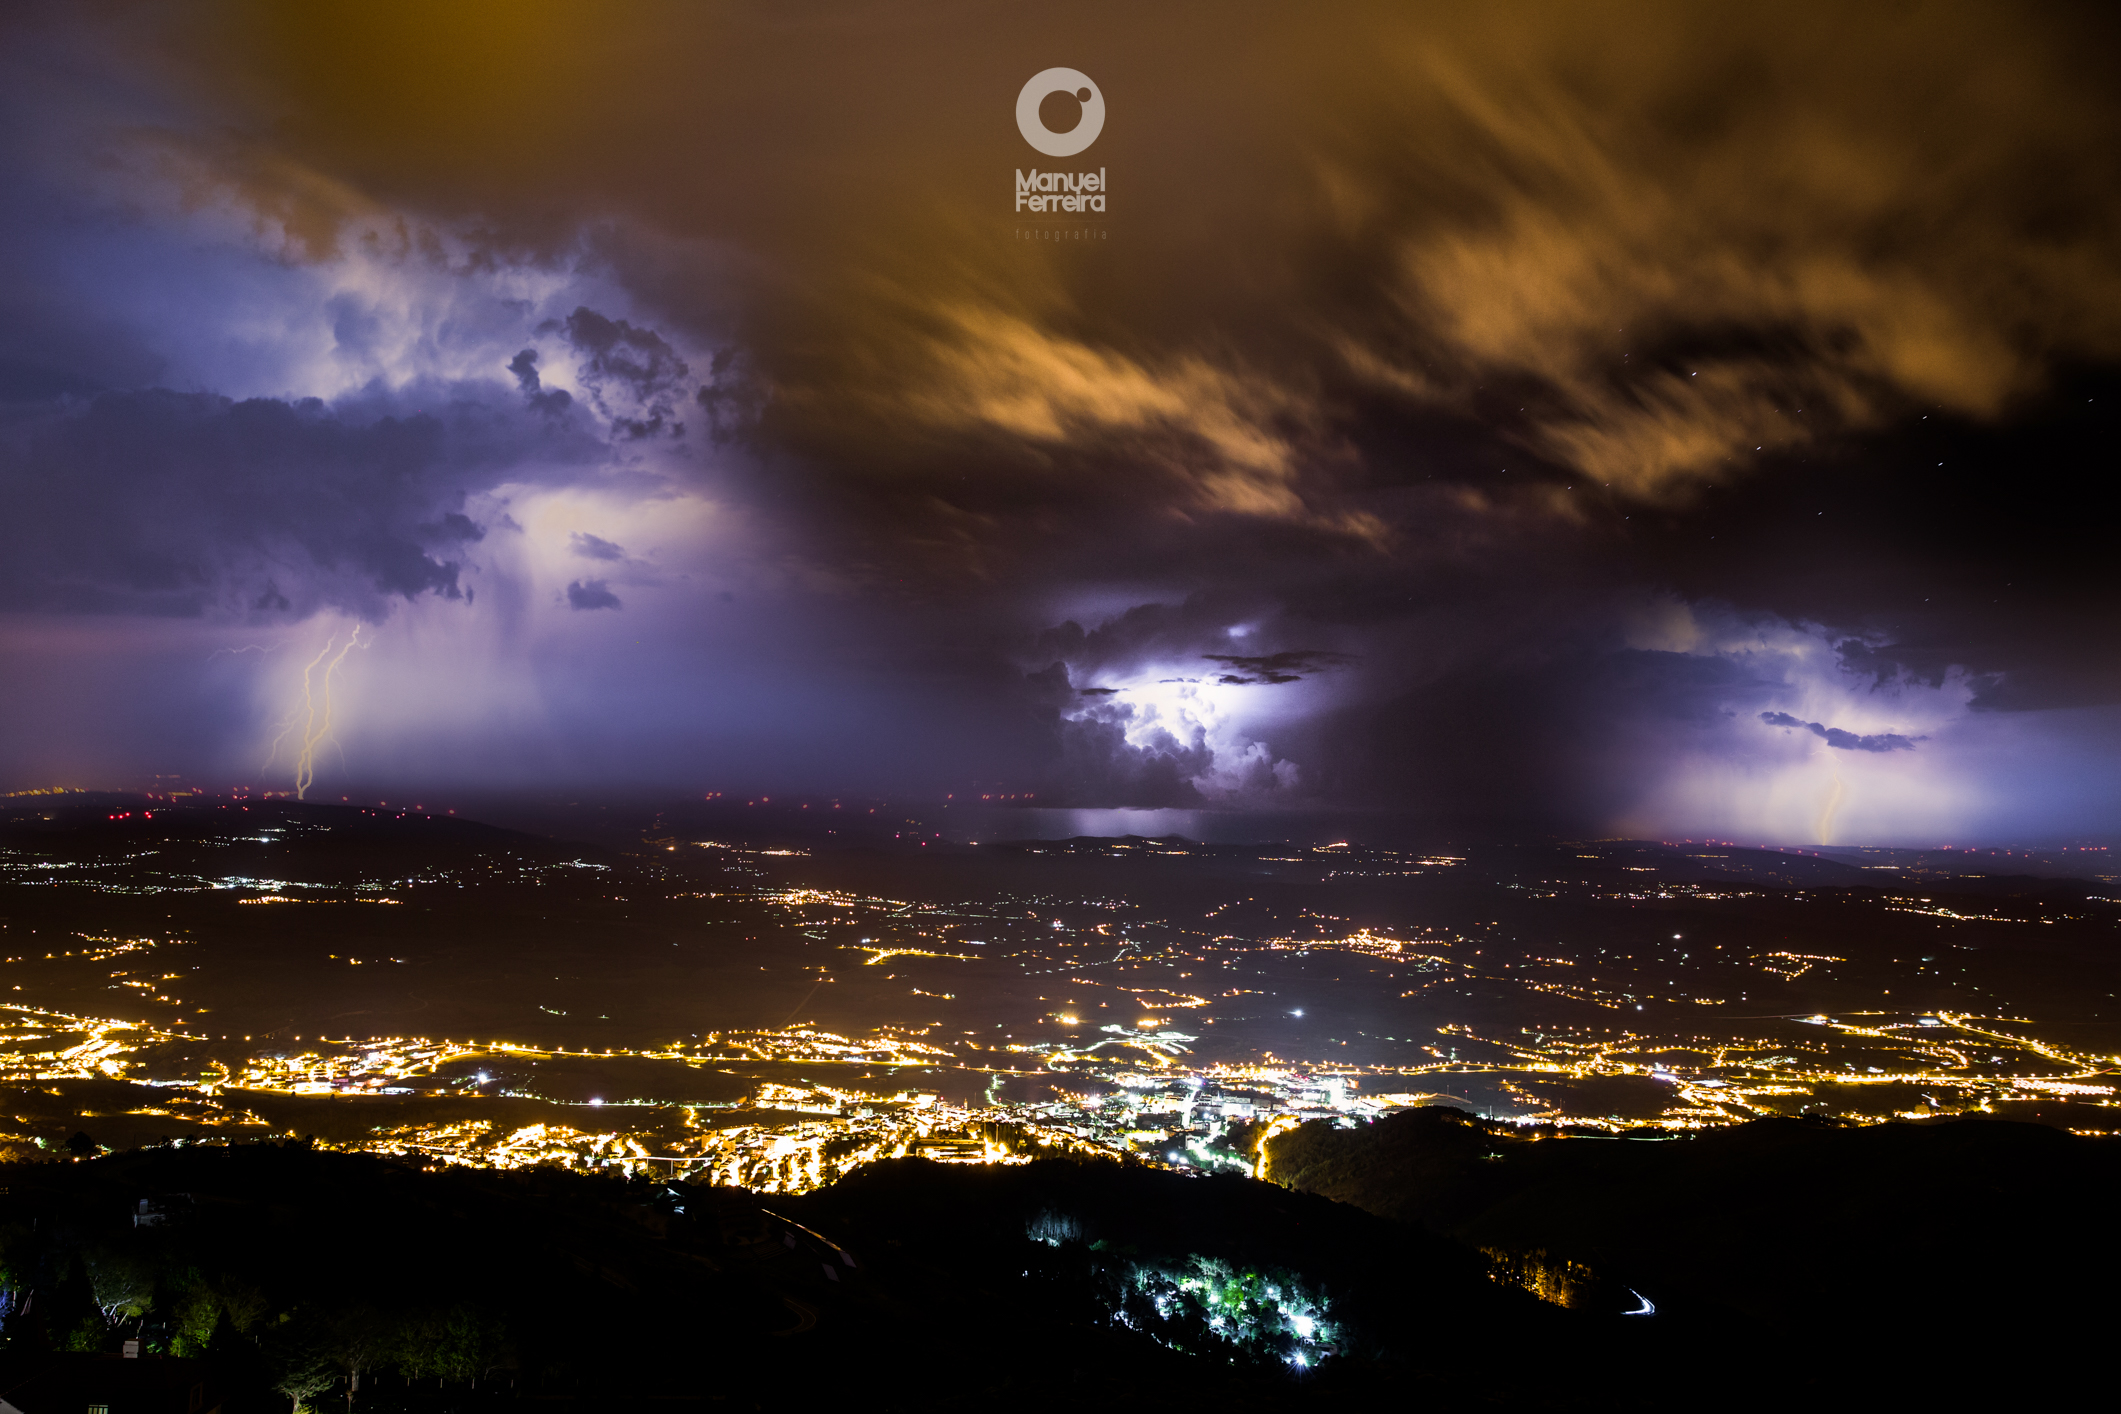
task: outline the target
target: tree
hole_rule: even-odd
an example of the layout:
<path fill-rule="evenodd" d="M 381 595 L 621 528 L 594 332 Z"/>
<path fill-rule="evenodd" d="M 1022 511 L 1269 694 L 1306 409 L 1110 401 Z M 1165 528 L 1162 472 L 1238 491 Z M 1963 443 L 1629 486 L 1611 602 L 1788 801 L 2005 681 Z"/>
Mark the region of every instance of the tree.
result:
<path fill-rule="evenodd" d="M 444 1379 L 473 1380 L 502 1356 L 503 1339 L 497 1322 L 471 1308 L 457 1305 L 446 1308 L 428 1310 L 405 1324 L 401 1331 L 398 1362 L 409 1376 L 433 1375 Z"/>
<path fill-rule="evenodd" d="M 222 1313 L 222 1307 L 211 1288 L 195 1271 L 187 1273 L 181 1294 L 174 1304 L 170 1352 L 181 1358 L 195 1357 L 206 1352 Z"/>
<path fill-rule="evenodd" d="M 310 1398 L 337 1383 L 337 1369 L 328 1351 L 325 1332 L 303 1313 L 283 1316 L 265 1331 L 258 1343 L 267 1363 L 273 1388 L 292 1400 L 292 1414 L 302 1414 Z"/>
<path fill-rule="evenodd" d="M 94 1300 L 106 1323 L 113 1326 L 125 1318 L 144 1314 L 153 1303 L 156 1276 L 154 1264 L 141 1253 L 101 1247 L 84 1252 L 84 1264 L 91 1283 Z"/>
<path fill-rule="evenodd" d="M 215 1297 L 226 1312 L 230 1322 L 239 1333 L 248 1334 L 264 1318 L 270 1303 L 264 1292 L 248 1282 L 233 1276 L 224 1276 L 212 1286 Z"/>
<path fill-rule="evenodd" d="M 320 1354 L 313 1354 L 304 1361 L 282 1367 L 274 1380 L 274 1388 L 292 1400 L 292 1414 L 303 1414 L 311 1397 L 331 1387 L 337 1380 L 336 1369 Z"/>
<path fill-rule="evenodd" d="M 392 1333 L 387 1323 L 371 1307 L 359 1306 L 342 1312 L 334 1321 L 328 1339 L 328 1347 L 332 1360 L 347 1373 L 348 1381 L 346 1396 L 348 1411 L 351 1413 L 363 1370 L 372 1370 L 382 1359 L 391 1342 Z"/>

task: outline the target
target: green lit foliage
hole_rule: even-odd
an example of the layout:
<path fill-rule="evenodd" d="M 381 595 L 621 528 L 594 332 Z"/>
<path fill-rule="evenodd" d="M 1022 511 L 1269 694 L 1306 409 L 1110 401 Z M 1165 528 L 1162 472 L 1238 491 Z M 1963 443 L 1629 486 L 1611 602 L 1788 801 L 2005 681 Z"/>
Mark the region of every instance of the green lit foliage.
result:
<path fill-rule="evenodd" d="M 350 1389 L 358 1390 L 363 1373 L 374 1369 L 390 1360 L 399 1341 L 399 1335 L 394 1322 L 370 1305 L 360 1304 L 339 1311 L 331 1321 L 325 1344 L 332 1361 L 347 1374 Z"/>
<path fill-rule="evenodd" d="M 170 1353 L 181 1358 L 193 1358 L 205 1354 L 223 1308 L 195 1271 L 190 1271 L 171 1307 Z"/>
<path fill-rule="evenodd" d="M 179 1359 L 192 1359 L 206 1354 L 206 1343 L 214 1337 L 214 1325 L 221 1317 L 221 1310 L 215 1303 L 211 1293 L 202 1287 L 190 1287 L 170 1311 L 170 1354 Z"/>
<path fill-rule="evenodd" d="M 1217 1351 L 1241 1359 L 1277 1363 L 1296 1369 L 1311 1369 L 1340 1351 L 1340 1327 L 1326 1315 L 1331 1305 L 1324 1295 L 1287 1273 L 1244 1270 L 1217 1259 L 1194 1255 L 1181 1264 L 1129 1263 L 1120 1281 L 1108 1283 L 1116 1320 L 1175 1349 L 1199 1353 Z"/>
<path fill-rule="evenodd" d="M 320 1153 L 300 1144 L 158 1147 L 76 1164 L 23 1166 L 0 1193 L 0 1350 L 62 1348 L 116 1355 L 122 1341 L 141 1340 L 143 1354 L 209 1359 L 251 1410 L 386 1409 L 408 1386 L 446 1395 L 517 1385 L 569 1394 L 586 1386 L 666 1396 L 695 1378 L 702 1350 L 734 1352 L 745 1340 L 788 1323 L 777 1274 L 744 1248 L 732 1276 L 716 1218 L 722 1198 L 653 1182 L 547 1172 L 427 1171 L 370 1157 Z M 788 1270 L 816 1284 L 818 1269 L 787 1258 Z M 748 1200 L 732 1194 L 727 1203 L 750 1213 Z"/>
<path fill-rule="evenodd" d="M 397 1323 L 394 1340 L 395 1364 L 410 1377 L 437 1377 L 449 1380 L 473 1380 L 500 1359 L 504 1350 L 504 1335 L 498 1323 L 465 1305 L 421 1311 Z"/>
<path fill-rule="evenodd" d="M 333 1387 L 339 1375 L 326 1347 L 327 1334 L 314 1319 L 298 1316 L 282 1316 L 259 1342 L 271 1374 L 272 1387 L 292 1401 L 293 1414 L 301 1414 L 313 1397 Z"/>
<path fill-rule="evenodd" d="M 236 1331 L 248 1334 L 265 1318 L 271 1307 L 271 1300 L 263 1290 L 240 1278 L 224 1275 L 212 1288 L 214 1297 Z"/>

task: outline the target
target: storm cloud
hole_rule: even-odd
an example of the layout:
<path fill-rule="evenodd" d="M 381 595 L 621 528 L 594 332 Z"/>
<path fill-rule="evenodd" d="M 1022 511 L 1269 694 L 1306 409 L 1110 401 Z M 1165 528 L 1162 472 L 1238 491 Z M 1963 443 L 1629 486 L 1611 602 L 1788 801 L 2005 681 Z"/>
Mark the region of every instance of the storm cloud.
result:
<path fill-rule="evenodd" d="M 599 579 L 586 579 L 569 582 L 565 592 L 569 607 L 576 611 L 607 609 L 617 610 L 623 607 L 620 598 L 608 588 L 606 581 Z"/>
<path fill-rule="evenodd" d="M 380 622 L 392 602 L 431 594 L 458 600 L 473 591 L 464 578 L 462 552 L 486 534 L 463 510 L 467 498 L 536 456 L 566 462 L 582 453 L 568 438 L 530 425 L 489 386 L 413 388 L 400 395 L 328 405 L 319 400 L 232 399 L 155 389 L 102 394 L 86 402 L 19 413 L 0 428 L 0 494 L 10 508 L 0 538 L 0 605 L 17 610 L 182 616 L 299 617 L 331 608 Z"/>
<path fill-rule="evenodd" d="M 89 642 L 88 621 L 300 626 L 335 614 L 405 631 L 439 661 L 514 664 L 535 640 L 553 663 L 494 693 L 493 774 L 659 772 L 681 738 L 695 761 L 768 761 L 745 743 L 819 722 L 778 757 L 939 793 L 974 777 L 1076 804 L 1250 808 L 1359 803 L 1500 828 L 1698 828 L 1787 836 L 1832 772 L 1843 819 L 1875 831 L 1923 828 L 1935 801 L 2003 821 L 2005 742 L 2023 742 L 2055 781 L 2121 761 L 2121 597 L 2094 505 L 2121 379 L 2121 126 L 2115 22 L 2094 9 L 1380 5 L 944 10 L 849 2 L 778 12 L 553 4 L 467 24 L 411 7 L 227 3 L 143 33 L 116 11 L 38 11 L 9 19 L 4 157 L 22 199 L 0 218 L 0 605 L 29 639 Z M 1095 75 L 1111 106 L 1092 158 L 1111 182 L 1105 240 L 1023 240 L 1007 192 L 1030 154 L 1008 117 L 1028 72 L 1064 61 Z M 557 665 L 615 651 L 621 625 L 657 669 L 603 677 Z M 680 709 L 671 676 L 750 686 Z M 2079 803 L 2057 828 L 2104 827 L 2112 811 Z"/>
<path fill-rule="evenodd" d="M 698 388 L 688 383 L 690 367 L 662 337 L 651 329 L 636 328 L 624 320 L 612 320 L 587 307 L 579 307 L 564 319 L 540 326 L 540 333 L 561 333 L 581 357 L 577 372 L 597 409 L 623 438 L 636 441 L 665 431 L 681 436 L 683 425 L 675 420 L 678 409 Z"/>
<path fill-rule="evenodd" d="M 1262 656 L 1248 656 L 1224 654 L 1205 654 L 1206 660 L 1224 665 L 1218 681 L 1228 685 L 1278 684 L 1300 681 L 1306 676 L 1345 661 L 1348 655 L 1308 650 L 1286 650 Z"/>
<path fill-rule="evenodd" d="M 1770 711 L 1761 713 L 1760 720 L 1771 726 L 1804 730 L 1824 740 L 1828 746 L 1837 749 L 1870 752 L 1883 752 L 1914 749 L 1917 742 L 1923 738 L 1890 733 L 1870 734 L 1856 734 L 1837 728 L 1829 728 L 1820 723 L 1803 721 L 1787 713 Z"/>

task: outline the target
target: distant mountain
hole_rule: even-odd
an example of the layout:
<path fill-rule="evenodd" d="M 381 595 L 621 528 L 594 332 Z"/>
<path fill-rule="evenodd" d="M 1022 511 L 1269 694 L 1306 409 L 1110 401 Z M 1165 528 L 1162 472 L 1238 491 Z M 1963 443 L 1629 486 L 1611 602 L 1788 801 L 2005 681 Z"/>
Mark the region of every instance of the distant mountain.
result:
<path fill-rule="evenodd" d="M 87 792 L 0 800 L 0 848 L 54 866 L 92 866 L 103 876 L 117 874 L 205 884 L 234 880 L 289 881 L 339 886 L 478 863 L 547 866 L 574 861 L 613 867 L 620 857 L 597 846 L 564 842 L 417 810 L 263 799 L 236 799 L 195 796 L 173 800 L 134 794 Z"/>

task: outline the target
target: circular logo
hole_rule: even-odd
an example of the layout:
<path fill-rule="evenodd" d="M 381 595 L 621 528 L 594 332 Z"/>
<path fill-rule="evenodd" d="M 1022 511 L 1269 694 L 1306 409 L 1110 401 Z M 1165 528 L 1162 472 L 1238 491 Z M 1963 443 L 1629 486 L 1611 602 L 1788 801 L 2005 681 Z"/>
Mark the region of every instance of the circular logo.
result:
<path fill-rule="evenodd" d="M 1039 72 L 1022 87 L 1015 107 L 1018 127 L 1026 142 L 1041 153 L 1055 157 L 1071 157 L 1089 148 L 1099 136 L 1105 119 L 1105 103 L 1101 92 L 1088 76 L 1072 68 L 1058 67 Z M 1081 104 L 1081 120 L 1067 132 L 1053 132 L 1041 118 L 1041 105 L 1056 92 L 1067 92 Z"/>

